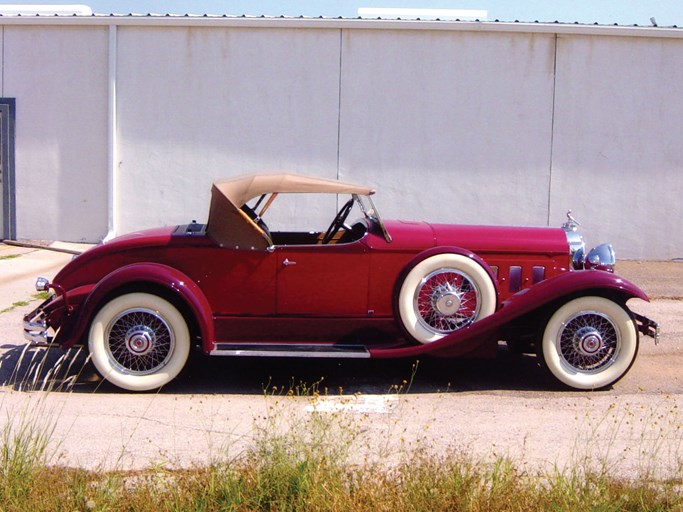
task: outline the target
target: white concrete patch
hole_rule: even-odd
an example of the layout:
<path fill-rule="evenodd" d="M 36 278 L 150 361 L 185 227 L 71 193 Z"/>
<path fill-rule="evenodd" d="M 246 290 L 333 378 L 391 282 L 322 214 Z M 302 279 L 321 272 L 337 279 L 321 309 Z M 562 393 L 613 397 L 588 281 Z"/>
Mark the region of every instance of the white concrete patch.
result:
<path fill-rule="evenodd" d="M 394 395 L 354 395 L 350 396 L 325 396 L 317 397 L 313 403 L 303 409 L 308 412 L 343 412 L 360 413 L 387 414 L 392 412 L 396 407 L 398 403 L 398 397 Z"/>

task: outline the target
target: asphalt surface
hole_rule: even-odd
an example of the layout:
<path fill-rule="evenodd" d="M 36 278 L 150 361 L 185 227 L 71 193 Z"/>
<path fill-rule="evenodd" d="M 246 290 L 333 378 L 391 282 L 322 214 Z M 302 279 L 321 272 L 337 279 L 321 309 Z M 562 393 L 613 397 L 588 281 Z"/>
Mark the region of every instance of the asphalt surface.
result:
<path fill-rule="evenodd" d="M 533 356 L 516 356 L 501 346 L 498 359 L 484 361 L 450 360 L 348 361 L 208 358 L 200 355 L 193 358 L 181 377 L 157 393 L 139 394 L 127 393 L 99 380 L 84 354 L 28 347 L 21 334 L 21 317 L 38 304 L 33 287 L 36 275 L 51 277 L 72 257 L 68 254 L 0 245 L 0 429 L 29 422 L 34 428 L 52 430 L 51 462 L 62 465 L 111 469 L 139 469 L 155 464 L 183 467 L 237 456 L 263 437 L 278 431 L 300 441 L 307 431 L 324 429 L 329 442 L 346 444 L 351 462 L 377 461 L 386 463 L 406 458 L 417 449 L 438 455 L 457 451 L 485 461 L 509 456 L 521 470 L 533 472 L 586 466 L 624 477 L 654 476 L 663 478 L 679 475 L 683 462 L 683 436 L 680 410 L 683 406 L 683 262 L 619 262 L 616 272 L 642 286 L 653 302 L 630 301 L 631 308 L 660 322 L 663 331 L 659 347 L 649 338 L 642 338 L 639 356 L 629 374 L 609 390 L 597 392 L 572 392 L 561 390 L 548 380 Z"/>

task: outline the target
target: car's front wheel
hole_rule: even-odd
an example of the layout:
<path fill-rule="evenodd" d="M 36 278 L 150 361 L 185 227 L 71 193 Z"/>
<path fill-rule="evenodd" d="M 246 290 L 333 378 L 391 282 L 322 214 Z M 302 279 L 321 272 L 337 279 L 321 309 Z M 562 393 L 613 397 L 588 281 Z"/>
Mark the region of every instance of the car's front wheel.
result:
<path fill-rule="evenodd" d="M 129 293 L 115 298 L 104 305 L 94 318 L 90 328 L 88 345 L 93 363 L 100 374 L 107 380 L 121 388 L 134 391 L 144 391 L 156 389 L 166 384 L 176 377 L 184 367 L 190 353 L 190 336 L 186 321 L 176 307 L 166 300 L 156 295 L 145 293 Z"/>
<path fill-rule="evenodd" d="M 606 298 L 589 296 L 574 299 L 559 307 L 546 324 L 541 345 L 541 358 L 547 368 L 554 377 L 562 383 L 574 389 L 587 390 L 604 388 L 613 384 L 626 374 L 635 360 L 638 349 L 638 336 L 635 324 L 629 313 L 619 304 Z"/>

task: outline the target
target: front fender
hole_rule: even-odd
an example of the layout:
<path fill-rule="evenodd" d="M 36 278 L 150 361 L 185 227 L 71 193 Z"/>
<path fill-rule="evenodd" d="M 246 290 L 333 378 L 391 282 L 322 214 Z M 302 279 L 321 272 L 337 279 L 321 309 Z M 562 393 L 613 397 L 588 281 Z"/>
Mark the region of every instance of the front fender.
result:
<path fill-rule="evenodd" d="M 150 262 L 129 264 L 110 273 L 97 283 L 79 309 L 77 323 L 68 340 L 61 342 L 64 348 L 71 346 L 82 338 L 92 319 L 106 297 L 124 286 L 151 284 L 164 288 L 184 303 L 196 320 L 204 344 L 212 342 L 214 338 L 214 328 L 211 308 L 204 294 L 197 284 L 184 274 L 176 269 L 165 265 Z"/>
<path fill-rule="evenodd" d="M 586 270 L 584 271 L 573 271 L 558 275 L 519 292 L 505 300 L 494 314 L 487 317 L 434 342 L 428 344 L 388 350 L 376 349 L 370 351 L 371 357 L 410 357 L 426 354 L 432 354 L 442 356 L 460 356 L 478 349 L 482 343 L 498 341 L 495 336 L 504 325 L 527 314 L 547 307 L 559 300 L 580 294 L 606 296 L 625 302 L 631 298 L 639 298 L 649 302 L 648 296 L 638 287 L 629 281 L 614 274 L 597 270 Z"/>
<path fill-rule="evenodd" d="M 631 298 L 639 298 L 649 303 L 649 297 L 637 286 L 631 282 L 612 273 L 598 270 L 584 270 L 567 272 L 541 282 L 530 288 L 522 290 L 509 298 L 501 304 L 501 311 L 506 318 L 513 319 L 564 297 L 579 294 L 588 294 L 606 296 L 625 302 Z"/>

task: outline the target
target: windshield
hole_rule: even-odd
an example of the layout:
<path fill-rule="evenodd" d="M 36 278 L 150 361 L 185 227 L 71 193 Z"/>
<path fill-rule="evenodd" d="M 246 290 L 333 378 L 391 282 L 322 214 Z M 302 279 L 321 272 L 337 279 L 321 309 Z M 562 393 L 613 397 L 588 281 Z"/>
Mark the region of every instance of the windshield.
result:
<path fill-rule="evenodd" d="M 353 194 L 354 199 L 365 217 L 370 220 L 378 224 L 387 243 L 390 243 L 392 240 L 382 220 L 380 215 L 373 202 L 371 196 L 367 195 L 363 195 Z"/>

